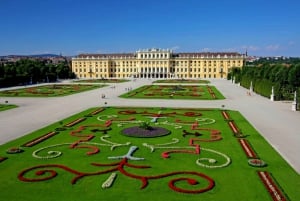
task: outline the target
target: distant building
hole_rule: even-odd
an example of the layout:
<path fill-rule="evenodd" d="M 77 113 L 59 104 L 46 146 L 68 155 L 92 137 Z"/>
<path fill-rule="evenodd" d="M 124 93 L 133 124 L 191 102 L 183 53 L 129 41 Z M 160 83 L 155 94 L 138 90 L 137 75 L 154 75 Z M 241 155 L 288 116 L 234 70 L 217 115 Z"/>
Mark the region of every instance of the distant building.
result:
<path fill-rule="evenodd" d="M 246 55 L 234 52 L 207 52 L 185 53 L 175 53 L 171 50 L 155 49 L 147 49 L 145 50 L 139 50 L 134 53 L 93 54 L 81 54 L 73 58 L 72 59 L 72 71 L 76 74 L 77 78 L 92 78 L 96 79 L 103 78 L 171 78 L 226 78 L 232 67 L 237 67 L 241 68 L 244 64 Z"/>

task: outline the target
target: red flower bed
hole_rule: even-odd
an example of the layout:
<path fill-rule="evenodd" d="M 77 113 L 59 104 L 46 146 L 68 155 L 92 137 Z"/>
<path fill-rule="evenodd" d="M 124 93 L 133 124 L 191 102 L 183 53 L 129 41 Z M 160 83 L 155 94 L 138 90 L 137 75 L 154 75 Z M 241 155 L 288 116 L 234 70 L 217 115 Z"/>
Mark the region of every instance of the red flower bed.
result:
<path fill-rule="evenodd" d="M 249 165 L 255 167 L 264 167 L 268 165 L 262 160 L 260 159 L 255 159 L 257 158 L 253 159 L 249 159 L 248 162 Z"/>
<path fill-rule="evenodd" d="M 67 127 L 71 127 L 87 119 L 85 118 L 80 118 L 78 119 L 73 121 L 65 125 Z"/>
<path fill-rule="evenodd" d="M 183 193 L 188 193 L 193 194 L 198 193 L 202 193 L 212 189 L 213 188 L 215 184 L 213 180 L 209 177 L 203 174 L 194 172 L 196 173 L 193 173 L 205 179 L 209 182 L 208 186 L 204 188 L 196 190 L 189 190 L 180 188 L 175 186 L 175 183 L 181 181 L 186 181 L 191 185 L 197 185 L 198 183 L 198 181 L 194 180 L 194 179 L 182 177 L 175 179 L 174 179 L 169 182 L 169 186 L 172 190 Z"/>
<path fill-rule="evenodd" d="M 79 133 L 87 127 L 85 126 L 80 126 L 78 129 L 71 132 L 70 135 L 77 137 L 83 138 L 81 139 L 76 141 L 70 145 L 70 148 L 74 149 L 77 148 L 87 148 L 91 150 L 85 154 L 89 155 L 92 155 L 97 153 L 101 150 L 95 146 L 85 145 L 80 145 L 81 142 L 86 142 L 91 140 L 96 136 L 92 135 L 80 135 Z"/>
<path fill-rule="evenodd" d="M 209 142 L 217 141 L 222 140 L 221 133 L 219 130 L 206 128 L 199 128 L 195 129 L 195 128 L 192 130 L 201 130 L 210 131 L 210 137 L 209 139 L 205 139 L 191 138 L 190 140 L 190 144 L 192 145 L 194 141 Z M 184 132 L 183 136 L 188 135 L 186 134 L 191 134 L 184 130 L 183 132 Z M 196 136 L 197 134 L 198 133 L 193 134 Z M 200 135 L 202 135 L 201 133 Z M 198 134 L 199 136 L 199 133 Z"/>
<path fill-rule="evenodd" d="M 100 108 L 90 113 L 91 115 L 95 115 L 105 110 L 103 109 L 105 108 Z"/>
<path fill-rule="evenodd" d="M 11 154 L 23 153 L 21 152 L 25 151 L 21 149 L 16 147 L 11 147 L 13 148 L 9 148 L 6 152 L 6 153 Z"/>
<path fill-rule="evenodd" d="M 227 120 L 231 119 L 230 118 L 229 113 L 228 115 L 227 111 L 222 111 L 222 113 L 223 117 Z"/>
<path fill-rule="evenodd" d="M 193 145 L 191 146 L 195 146 L 195 150 L 191 151 L 193 150 L 174 150 L 163 152 L 162 155 L 163 158 L 167 158 L 171 157 L 169 155 L 172 153 L 180 153 L 195 154 L 200 154 L 200 145 Z"/>
<path fill-rule="evenodd" d="M 235 124 L 234 121 L 229 121 L 228 124 L 233 132 L 234 134 L 238 134 L 239 132 L 239 130 Z"/>
<path fill-rule="evenodd" d="M 59 133 L 57 132 L 54 131 L 50 132 L 37 138 L 35 138 L 35 139 L 28 142 L 21 146 L 27 147 L 31 147 L 51 137 Z"/>
<path fill-rule="evenodd" d="M 190 117 L 195 117 L 202 116 L 202 114 L 198 112 L 186 112 L 182 115 Z"/>
<path fill-rule="evenodd" d="M 253 149 L 252 148 L 249 143 L 246 139 L 238 139 L 239 142 L 243 149 L 245 153 L 248 158 L 257 158 L 257 156 Z"/>
<path fill-rule="evenodd" d="M 75 175 L 71 181 L 71 184 L 75 184 L 78 180 L 83 178 L 87 176 L 95 176 L 117 171 L 126 176 L 135 179 L 140 180 L 142 183 L 141 189 L 145 188 L 148 184 L 148 180 L 152 180 L 159 179 L 171 176 L 174 176 L 182 174 L 196 176 L 207 181 L 208 184 L 204 187 L 200 189 L 196 190 L 192 190 L 184 189 L 180 188 L 175 185 L 175 182 L 186 181 L 191 185 L 195 185 L 199 183 L 197 180 L 190 178 L 182 177 L 175 179 L 171 180 L 168 185 L 171 189 L 178 192 L 187 193 L 202 193 L 211 190 L 215 184 L 213 179 L 202 173 L 197 172 L 183 171 L 173 172 L 162 174 L 150 176 L 146 176 L 138 175 L 131 173 L 127 171 L 128 168 L 132 168 L 141 169 L 150 168 L 150 166 L 146 166 L 136 165 L 128 163 L 128 159 L 126 157 L 121 161 L 108 164 L 104 164 L 92 163 L 93 166 L 108 167 L 108 169 L 100 171 L 94 172 L 80 172 L 63 165 L 56 164 L 40 165 L 29 168 L 22 171 L 18 174 L 18 180 L 25 182 L 35 182 L 44 181 L 52 179 L 58 175 L 57 171 L 47 168 L 59 168 Z M 35 178 L 28 178 L 24 176 L 31 171 L 35 171 Z"/>
<path fill-rule="evenodd" d="M 215 99 L 216 98 L 215 94 L 209 85 L 208 87 L 207 85 L 207 89 L 213 99 Z"/>
<path fill-rule="evenodd" d="M 261 180 L 265 186 L 273 200 L 274 201 L 287 201 L 287 199 L 284 195 L 283 193 L 278 187 L 274 181 L 269 173 L 265 171 L 259 171 L 257 172 Z"/>

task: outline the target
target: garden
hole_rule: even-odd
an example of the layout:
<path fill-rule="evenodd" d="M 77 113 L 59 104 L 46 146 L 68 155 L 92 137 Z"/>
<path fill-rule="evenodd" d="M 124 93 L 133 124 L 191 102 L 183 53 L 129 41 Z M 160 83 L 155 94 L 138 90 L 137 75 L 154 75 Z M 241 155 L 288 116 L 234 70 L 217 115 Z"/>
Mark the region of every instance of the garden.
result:
<path fill-rule="evenodd" d="M 286 162 L 247 121 L 238 111 L 211 109 L 148 108 L 128 107 L 100 107 L 87 110 L 60 121 L 13 141 L 0 146 L 0 157 L 1 197 L 11 201 L 16 200 L 30 201 L 41 200 L 110 200 L 170 200 L 174 201 L 191 200 L 247 200 L 251 201 L 262 200 L 298 200 L 300 180 L 299 176 Z"/>
<path fill-rule="evenodd" d="M 152 83 L 171 83 L 186 84 L 208 84 L 211 82 L 207 80 L 195 79 L 185 79 L 181 78 L 183 79 L 171 79 L 157 80 Z"/>
<path fill-rule="evenodd" d="M 10 90 L 0 91 L 0 96 L 11 97 L 47 97 L 64 96 L 89 90 L 96 89 L 102 87 L 106 86 L 105 85 L 101 85 L 75 84 L 52 84 L 50 85 L 46 85 L 31 87 L 26 87 L 18 89 L 14 89 Z"/>
<path fill-rule="evenodd" d="M 181 85 L 175 84 L 177 85 L 145 85 L 141 87 L 134 90 L 130 90 L 129 89 L 127 93 L 121 95 L 120 97 L 125 98 L 136 98 L 153 99 L 157 98 L 158 99 L 183 99 L 206 100 L 213 100 L 224 99 L 224 97 L 214 86 L 206 85 Z"/>
<path fill-rule="evenodd" d="M 17 107 L 17 106 L 12 104 L 8 104 L 8 102 L 5 104 L 0 104 L 0 112 L 6 110 L 12 109 Z"/>
<path fill-rule="evenodd" d="M 101 79 L 87 79 L 77 80 L 73 82 L 89 83 L 121 83 L 131 81 L 127 79 L 109 79 L 103 78 Z"/>

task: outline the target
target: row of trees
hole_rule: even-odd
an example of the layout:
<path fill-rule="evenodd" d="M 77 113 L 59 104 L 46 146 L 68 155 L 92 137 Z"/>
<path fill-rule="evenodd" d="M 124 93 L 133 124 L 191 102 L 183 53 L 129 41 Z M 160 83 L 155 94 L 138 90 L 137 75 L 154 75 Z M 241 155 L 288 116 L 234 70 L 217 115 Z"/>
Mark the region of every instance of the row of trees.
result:
<path fill-rule="evenodd" d="M 57 64 L 53 64 L 48 61 L 50 60 L 41 60 L 23 59 L 16 62 L 4 63 L 0 64 L 0 86 L 3 87 L 22 85 L 32 84 L 46 82 L 54 82 L 59 79 L 63 79 L 74 78 L 75 74 L 71 70 L 68 64 L 67 60 L 61 62 Z"/>
<path fill-rule="evenodd" d="M 297 91 L 299 98 L 300 92 L 300 60 L 294 61 L 291 63 L 276 63 L 270 62 L 256 63 L 255 65 L 247 66 L 243 67 L 242 69 L 236 68 L 233 69 L 228 78 L 229 79 L 235 78 L 235 82 L 246 88 L 250 88 L 251 81 L 255 92 L 267 97 L 270 97 L 271 91 L 274 86 L 275 100 L 292 100 L 293 98 L 294 91 Z"/>

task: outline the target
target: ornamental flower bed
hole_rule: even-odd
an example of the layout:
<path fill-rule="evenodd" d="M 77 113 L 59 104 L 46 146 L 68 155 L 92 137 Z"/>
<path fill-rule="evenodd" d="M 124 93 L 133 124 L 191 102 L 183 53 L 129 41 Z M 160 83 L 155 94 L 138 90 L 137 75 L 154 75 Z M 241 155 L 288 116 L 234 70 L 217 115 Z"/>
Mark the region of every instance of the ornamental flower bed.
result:
<path fill-rule="evenodd" d="M 259 159 L 249 159 L 248 162 L 249 165 L 255 167 L 264 167 L 268 165 L 263 161 L 264 160 Z"/>
<path fill-rule="evenodd" d="M 22 146 L 27 147 L 31 147 L 51 137 L 59 133 L 57 132 L 54 131 L 50 132 L 46 134 L 32 140 L 22 145 Z"/>
<path fill-rule="evenodd" d="M 149 86 L 144 86 L 134 90 L 135 91 L 130 91 L 122 95 L 121 96 L 121 97 L 128 98 L 134 97 L 135 98 L 163 98 L 168 99 L 166 98 L 183 99 L 192 99 L 196 100 L 203 99 L 213 99 L 213 100 L 221 98 L 222 99 L 224 98 L 214 87 L 210 86 L 193 86 L 183 85 L 185 86 L 179 85 L 167 85 L 163 86 L 157 85 L 147 85 Z"/>
<path fill-rule="evenodd" d="M 225 119 L 228 120 L 230 119 L 230 117 L 227 111 L 222 111 L 222 114 Z"/>
<path fill-rule="evenodd" d="M 21 152 L 25 151 L 21 149 L 16 147 L 11 147 L 13 148 L 9 148 L 6 152 L 6 153 L 11 154 L 23 153 Z"/>
<path fill-rule="evenodd" d="M 269 173 L 265 171 L 258 171 L 257 173 L 273 200 L 274 201 L 287 201 L 287 199 L 284 195 L 282 191 L 280 189 L 276 184 Z"/>
<path fill-rule="evenodd" d="M 122 174 L 128 177 L 139 180 L 142 182 L 141 190 L 148 186 L 148 180 L 154 180 L 163 178 L 171 176 L 175 176 L 183 174 L 196 176 L 207 181 L 207 185 L 197 190 L 190 190 L 181 188 L 174 185 L 178 182 L 183 181 L 188 181 L 188 185 L 196 185 L 199 183 L 196 179 L 184 177 L 180 177 L 176 179 L 171 180 L 168 185 L 172 190 L 183 193 L 188 193 L 192 194 L 201 193 L 211 190 L 215 184 L 214 180 L 208 176 L 202 173 L 190 171 L 185 171 L 171 172 L 163 174 L 148 176 L 137 175 L 129 172 L 127 172 L 126 168 L 134 168 L 139 169 L 150 168 L 150 166 L 146 166 L 136 165 L 128 163 L 128 159 L 125 158 L 119 162 L 108 164 L 91 163 L 94 166 L 109 166 L 114 167 L 106 170 L 88 173 L 80 172 L 63 165 L 56 164 L 40 165 L 29 168 L 22 171 L 18 174 L 18 180 L 25 182 L 37 182 L 49 180 L 54 178 L 59 174 L 54 170 L 48 168 L 59 168 L 75 175 L 71 181 L 71 184 L 75 184 L 78 180 L 88 176 L 94 176 L 108 173 L 118 171 Z M 25 177 L 26 173 L 31 171 L 35 171 L 35 175 L 39 177 L 29 178 Z M 114 177 L 114 175 L 105 182 L 104 187 L 109 186 L 108 182 L 112 184 Z"/>
<path fill-rule="evenodd" d="M 102 197 L 109 201 L 116 200 L 124 195 L 127 200 L 147 200 L 147 197 L 157 201 L 166 196 L 169 200 L 230 200 L 238 192 L 244 192 L 239 194 L 239 200 L 271 200 L 270 196 L 263 186 L 256 175 L 257 170 L 262 170 L 266 163 L 260 159 L 251 146 L 250 142 L 259 150 L 267 151 L 264 154 L 270 162 L 268 170 L 273 170 L 279 184 L 286 182 L 284 186 L 292 200 L 298 200 L 294 197 L 297 176 L 288 168 L 286 163 L 280 161 L 280 157 L 273 155 L 274 150 L 269 148 L 264 150 L 262 145 L 267 144 L 252 127 L 248 125 L 237 111 L 230 111 L 230 115 L 237 118 L 235 123 L 243 122 L 243 130 L 250 134 L 246 141 L 239 142 L 242 150 L 236 151 L 237 138 L 228 136 L 228 121 L 232 121 L 230 116 L 220 116 L 222 111 L 215 109 L 198 109 L 194 108 L 184 109 L 179 108 L 115 107 L 89 109 L 75 116 L 60 121 L 59 126 L 52 125 L 32 135 L 37 136 L 48 136 L 43 131 L 52 130 L 60 126 L 64 128 L 54 139 L 46 140 L 34 147 L 26 147 L 26 152 L 20 155 L 9 155 L 9 160 L 0 164 L 1 169 L 0 174 L 3 181 L 0 185 L 0 189 L 8 189 L 1 192 L 1 196 L 16 201 L 21 194 L 23 200 L 42 201 L 44 196 L 56 201 L 63 197 L 66 201 L 70 201 L 76 197 L 80 197 L 84 200 L 96 200 Z M 152 131 L 155 126 L 167 129 L 171 133 L 153 138 L 144 137 L 144 132 L 135 138 L 121 134 L 124 129 L 131 129 L 139 126 L 144 122 L 149 123 L 153 129 L 143 129 Z M 67 123 L 86 115 L 90 114 L 87 120 L 70 128 L 63 126 Z M 33 194 L 27 195 L 27 193 L 39 189 L 48 189 L 41 194 Z M 246 160 L 246 167 L 235 160 L 244 157 Z M 275 164 L 285 171 L 278 170 L 270 164 Z M 22 144 L 22 138 L 12 144 Z M 244 175 L 248 175 L 246 180 L 240 180 Z M 5 145 L 4 154 L 9 145 Z M 231 185 L 227 185 L 226 181 L 231 181 Z M 247 153 L 252 157 L 256 158 L 245 157 Z M 276 163 L 271 160 L 274 156 Z M 284 176 L 291 175 L 290 179 Z M 246 189 L 255 189 L 253 192 Z M 34 142 L 37 138 L 27 143 Z M 151 122 L 154 118 L 157 122 Z M 236 192 L 232 192 L 233 186 Z M 64 197 L 67 193 L 70 197 Z M 94 110 L 96 114 L 91 114 Z M 11 182 L 6 182 L 8 178 Z"/>
<path fill-rule="evenodd" d="M 216 99 L 215 93 L 213 91 L 210 86 L 207 85 L 207 89 L 213 99 Z"/>
<path fill-rule="evenodd" d="M 117 175 L 116 173 L 112 173 L 108 179 L 104 182 L 103 181 L 102 187 L 103 189 L 108 188 L 110 188 L 115 180 Z"/>
<path fill-rule="evenodd" d="M 87 119 L 85 118 L 80 118 L 78 119 L 73 121 L 65 125 L 67 127 L 71 127 L 77 124 L 82 122 L 83 121 Z"/>
<path fill-rule="evenodd" d="M 90 113 L 91 115 L 95 115 L 105 110 L 104 108 L 100 108 Z"/>
<path fill-rule="evenodd" d="M 238 138 L 242 138 L 245 137 L 236 125 L 234 121 L 234 120 L 231 119 L 227 111 L 222 111 L 221 113 L 225 120 L 227 121 L 230 128 L 234 134 L 234 136 Z"/>
<path fill-rule="evenodd" d="M 249 143 L 246 139 L 238 139 L 239 142 L 243 149 L 245 153 L 248 158 L 257 158 L 257 156 L 255 152 L 252 148 Z"/>
<path fill-rule="evenodd" d="M 170 131 L 167 129 L 160 127 L 152 127 L 151 129 L 147 129 L 141 128 L 139 126 L 136 126 L 132 127 L 126 128 L 121 131 L 122 134 L 131 137 L 137 137 L 146 138 L 159 137 L 164 136 L 170 134 Z"/>
<path fill-rule="evenodd" d="M 241 138 L 245 137 L 236 125 L 234 121 L 233 120 L 230 120 L 229 122 L 228 120 L 228 124 L 231 129 L 233 132 L 235 137 L 240 138 Z"/>

